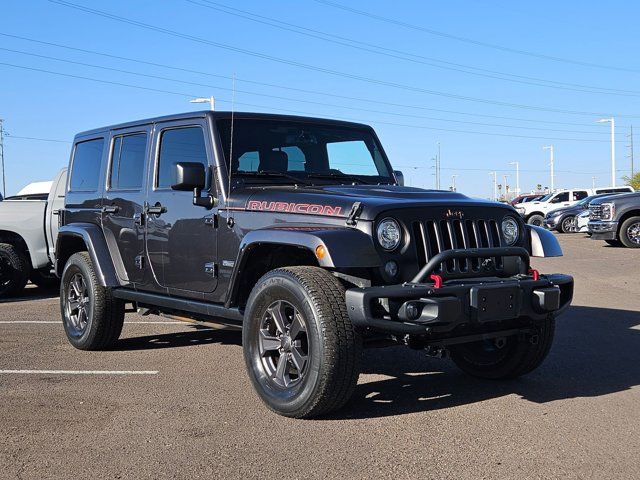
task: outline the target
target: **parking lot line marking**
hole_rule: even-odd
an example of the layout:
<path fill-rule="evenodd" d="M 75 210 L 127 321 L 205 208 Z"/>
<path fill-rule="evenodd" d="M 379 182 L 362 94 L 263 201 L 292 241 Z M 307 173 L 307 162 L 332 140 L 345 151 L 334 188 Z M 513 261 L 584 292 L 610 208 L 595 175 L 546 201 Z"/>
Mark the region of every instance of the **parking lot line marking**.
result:
<path fill-rule="evenodd" d="M 120 371 L 116 370 L 112 371 L 88 370 L 0 370 L 0 374 L 27 374 L 72 375 L 155 375 L 159 373 L 158 371 L 136 371 L 134 370 L 130 371 L 124 370 Z"/>
<path fill-rule="evenodd" d="M 23 320 L 16 320 L 14 321 L 0 321 L 0 324 L 58 324 L 62 325 L 62 320 L 52 321 Z M 177 325 L 187 325 L 191 324 L 190 322 L 174 321 L 125 321 L 124 324 L 154 324 Z"/>

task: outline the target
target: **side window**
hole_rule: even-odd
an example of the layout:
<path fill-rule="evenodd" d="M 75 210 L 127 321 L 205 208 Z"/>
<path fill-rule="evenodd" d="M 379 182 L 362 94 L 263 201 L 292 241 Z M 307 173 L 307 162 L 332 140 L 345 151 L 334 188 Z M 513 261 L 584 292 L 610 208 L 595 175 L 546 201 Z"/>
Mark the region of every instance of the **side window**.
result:
<path fill-rule="evenodd" d="M 184 127 L 164 130 L 161 134 L 160 141 L 160 151 L 158 161 L 156 186 L 159 188 L 170 188 L 173 182 L 173 171 L 175 163 L 184 162 L 198 162 L 203 164 L 206 168 L 208 164 L 203 130 L 199 127 Z"/>
<path fill-rule="evenodd" d="M 550 203 L 556 203 L 565 202 L 569 201 L 569 192 L 564 192 L 558 194 L 550 200 Z"/>
<path fill-rule="evenodd" d="M 96 191 L 98 187 L 104 143 L 104 139 L 100 138 L 83 142 L 76 144 L 72 165 L 72 169 L 70 183 L 70 191 Z"/>
<path fill-rule="evenodd" d="M 576 201 L 582 200 L 588 196 L 588 193 L 585 191 L 574 191 L 573 194 L 573 200 Z"/>
<path fill-rule="evenodd" d="M 113 145 L 109 183 L 110 190 L 138 189 L 142 188 L 143 183 L 147 135 L 143 134 L 138 134 L 115 137 Z"/>

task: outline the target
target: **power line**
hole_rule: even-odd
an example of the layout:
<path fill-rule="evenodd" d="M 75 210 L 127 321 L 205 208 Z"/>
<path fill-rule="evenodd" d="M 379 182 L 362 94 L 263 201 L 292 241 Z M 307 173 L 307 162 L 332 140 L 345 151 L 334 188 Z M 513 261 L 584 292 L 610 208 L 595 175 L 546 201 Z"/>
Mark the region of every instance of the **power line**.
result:
<path fill-rule="evenodd" d="M 600 128 L 593 123 L 562 122 L 549 120 L 537 120 L 518 117 L 492 115 L 426 107 L 420 105 L 389 102 L 382 99 L 375 99 L 343 95 L 324 91 L 313 90 L 246 79 L 235 78 L 239 82 L 296 92 L 323 96 L 337 99 L 350 100 L 367 103 L 376 103 L 381 105 L 397 107 L 404 109 L 409 109 L 478 117 L 518 121 L 533 123 L 579 126 Z M 17 39 L 48 46 L 120 60 L 183 72 L 229 80 L 233 77 L 188 68 L 147 61 L 137 58 L 126 57 L 103 52 L 94 51 L 46 41 L 0 32 L 1 36 Z"/>
<path fill-rule="evenodd" d="M 472 102 L 502 106 L 506 107 L 575 115 L 602 116 L 612 115 L 612 113 L 578 111 L 574 110 L 566 110 L 485 99 L 425 89 L 420 87 L 377 79 L 339 71 L 327 68 L 273 56 L 222 43 L 216 42 L 199 37 L 156 26 L 106 12 L 82 6 L 63 0 L 47 0 L 50 2 L 120 22 L 183 39 L 212 46 L 218 48 L 283 64 L 367 83 L 408 91 Z M 637 118 L 637 115 L 616 114 L 617 117 L 628 118 Z"/>
<path fill-rule="evenodd" d="M 640 96 L 640 91 L 625 90 L 556 81 L 492 70 L 452 62 L 425 56 L 377 45 L 346 37 L 328 33 L 232 7 L 209 0 L 184 0 L 189 3 L 261 24 L 339 45 L 388 57 L 410 62 L 487 78 L 495 79 L 528 85 L 585 93 L 613 95 L 635 97 Z"/>
<path fill-rule="evenodd" d="M 470 38 L 455 35 L 402 21 L 360 10 L 344 5 L 327 0 L 314 0 L 318 3 L 359 15 L 367 17 L 384 22 L 436 36 L 474 45 L 498 50 L 511 53 L 533 57 L 551 61 L 602 69 L 621 71 L 636 73 L 640 73 L 640 69 L 594 63 L 554 56 L 505 46 L 481 41 Z"/>
<path fill-rule="evenodd" d="M 5 138 L 12 139 L 18 139 L 38 141 L 51 142 L 60 143 L 71 144 L 72 142 L 64 140 L 45 138 L 34 137 L 28 136 L 20 136 L 12 135 L 6 132 L 5 133 Z"/>
<path fill-rule="evenodd" d="M 546 131 L 560 133 L 574 133 L 592 135 L 592 134 L 603 135 L 610 135 L 606 132 L 590 132 L 577 130 L 559 129 L 553 129 L 502 124 L 495 124 L 460 120 L 456 120 L 420 115 L 416 115 L 371 109 L 358 107 L 356 108 L 344 105 L 315 101 L 298 99 L 268 94 L 236 89 L 236 92 L 257 96 L 310 104 L 319 106 L 352 110 L 356 109 L 364 112 L 381 114 L 409 118 L 414 118 L 453 123 L 503 128 L 512 128 L 539 131 Z M 8 52 L 71 64 L 84 66 L 149 78 L 180 83 L 188 85 L 204 87 L 227 91 L 231 91 L 231 88 L 221 86 L 187 81 L 179 79 L 137 72 L 121 69 L 60 58 L 56 57 L 0 47 L 0 50 Z"/>
<path fill-rule="evenodd" d="M 497 136 L 507 138 L 521 138 L 547 140 L 610 143 L 606 140 L 572 138 L 522 135 L 516 134 L 471 131 L 454 129 L 450 129 L 398 123 L 369 119 L 364 120 L 355 118 L 341 117 L 345 120 L 368 123 L 426 130 L 456 133 Z M 0 66 L 4 66 L 60 76 L 82 80 L 144 90 L 158 93 L 162 93 L 186 97 L 194 97 L 203 96 L 190 93 L 178 92 L 130 84 L 59 72 L 32 67 L 0 62 Z M 274 110 L 312 116 L 319 116 L 315 113 L 247 103 L 235 102 L 239 105 L 254 107 L 273 111 Z M 227 100 L 221 99 L 217 99 L 222 102 L 228 102 Z"/>

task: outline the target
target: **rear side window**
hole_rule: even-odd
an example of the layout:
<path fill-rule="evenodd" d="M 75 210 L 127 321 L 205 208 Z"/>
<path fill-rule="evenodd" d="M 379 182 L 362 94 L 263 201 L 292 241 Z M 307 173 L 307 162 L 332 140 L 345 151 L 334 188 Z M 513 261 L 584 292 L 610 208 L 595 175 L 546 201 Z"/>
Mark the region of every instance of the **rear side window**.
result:
<path fill-rule="evenodd" d="M 136 189 L 140 189 L 143 184 L 144 170 L 147 139 L 147 134 L 138 134 L 115 137 L 113 146 L 111 162 L 110 178 L 109 185 L 111 190 Z"/>
<path fill-rule="evenodd" d="M 96 191 L 98 187 L 102 155 L 104 144 L 104 138 L 77 143 L 76 146 L 72 164 L 72 170 L 70 182 L 70 191 Z"/>
<path fill-rule="evenodd" d="M 182 128 L 169 129 L 162 132 L 160 140 L 160 151 L 158 165 L 157 181 L 156 186 L 159 188 L 170 188 L 173 182 L 173 172 L 175 164 L 181 162 L 198 162 L 203 164 L 206 168 L 208 164 L 203 130 L 199 127 L 188 127 Z"/>
<path fill-rule="evenodd" d="M 588 192 L 584 191 L 574 191 L 573 194 L 573 200 L 576 201 L 581 200 L 587 197 L 588 196 Z"/>

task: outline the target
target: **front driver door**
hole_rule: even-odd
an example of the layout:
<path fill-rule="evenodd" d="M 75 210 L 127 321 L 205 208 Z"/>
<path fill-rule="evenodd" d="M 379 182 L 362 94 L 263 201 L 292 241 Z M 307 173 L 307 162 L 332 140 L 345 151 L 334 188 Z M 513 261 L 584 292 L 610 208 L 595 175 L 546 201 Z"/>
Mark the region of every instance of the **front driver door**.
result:
<path fill-rule="evenodd" d="M 179 162 L 201 162 L 209 173 L 213 157 L 208 131 L 204 120 L 167 122 L 157 124 L 154 136 L 155 167 L 152 171 L 151 187 L 148 191 L 146 213 L 147 242 L 146 247 L 150 265 L 156 282 L 161 287 L 168 289 L 171 294 L 188 297 L 201 298 L 203 293 L 213 292 L 217 285 L 217 259 L 216 210 L 193 205 L 193 192 L 172 191 L 174 165 Z M 209 174 L 205 191 L 210 188 L 215 189 Z"/>

